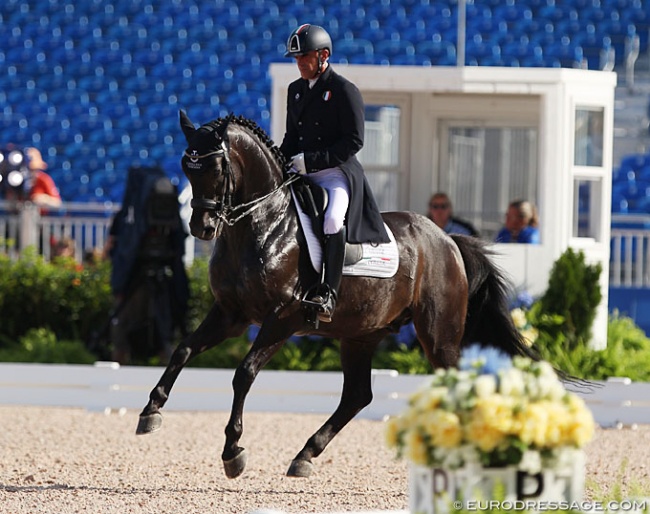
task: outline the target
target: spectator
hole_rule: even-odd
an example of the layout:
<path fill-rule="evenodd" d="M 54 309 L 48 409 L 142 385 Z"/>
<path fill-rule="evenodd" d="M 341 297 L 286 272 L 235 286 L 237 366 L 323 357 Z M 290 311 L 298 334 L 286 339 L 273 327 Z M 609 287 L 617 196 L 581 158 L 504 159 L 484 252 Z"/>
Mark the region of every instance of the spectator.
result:
<path fill-rule="evenodd" d="M 505 220 L 505 225 L 499 232 L 496 237 L 495 241 L 499 243 L 517 243 L 540 244 L 540 233 L 538 227 L 538 217 L 536 209 L 534 205 L 528 201 L 524 200 L 515 200 L 509 204 Z"/>
<path fill-rule="evenodd" d="M 25 149 L 25 154 L 27 158 L 29 171 L 28 184 L 29 190 L 28 199 L 40 207 L 57 208 L 61 206 L 61 197 L 57 188 L 52 178 L 45 172 L 47 165 L 42 158 L 41 152 L 37 148 L 30 147 Z"/>
<path fill-rule="evenodd" d="M 447 194 L 442 192 L 438 192 L 433 194 L 429 202 L 428 209 L 428 217 L 433 221 L 448 234 L 460 234 L 478 237 L 479 233 L 472 224 L 467 221 L 461 219 L 453 216 L 453 210 L 451 201 Z"/>
<path fill-rule="evenodd" d="M 52 246 L 52 257 L 55 258 L 59 257 L 68 258 L 74 258 L 76 249 L 75 246 L 75 242 L 72 238 L 68 237 L 64 237 L 59 240 L 54 242 Z"/>

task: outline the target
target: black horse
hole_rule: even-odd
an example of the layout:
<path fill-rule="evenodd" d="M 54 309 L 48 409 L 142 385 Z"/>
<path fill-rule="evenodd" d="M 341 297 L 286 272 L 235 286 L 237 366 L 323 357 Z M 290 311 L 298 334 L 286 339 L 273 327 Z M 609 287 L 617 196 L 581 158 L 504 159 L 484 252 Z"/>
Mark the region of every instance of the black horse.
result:
<path fill-rule="evenodd" d="M 163 422 L 160 412 L 178 375 L 189 359 L 229 338 L 242 334 L 251 323 L 262 326 L 249 352 L 233 374 L 234 397 L 222 457 L 226 475 L 231 478 L 241 475 L 246 465 L 246 451 L 238 444 L 243 432 L 242 417 L 246 396 L 258 373 L 292 334 L 316 333 L 339 339 L 344 382 L 340 402 L 334 413 L 310 439 L 293 460 L 287 475 L 308 477 L 313 469 L 312 458 L 319 456 L 336 434 L 362 409 L 371 402 L 371 358 L 380 340 L 412 320 L 427 359 L 435 368 L 456 366 L 462 346 L 475 342 L 500 348 L 509 354 L 530 354 L 512 321 L 508 308 L 506 282 L 489 258 L 489 252 L 476 237 L 448 236 L 426 217 L 410 212 L 384 212 L 383 217 L 398 243 L 400 263 L 394 278 L 343 277 L 337 309 L 331 323 L 323 324 L 317 329 L 307 321 L 300 299 L 317 278 L 303 248 L 297 215 L 287 183 L 298 178 L 285 172 L 285 159 L 267 135 L 252 121 L 231 116 L 196 127 L 182 110 L 179 119 L 188 145 L 181 162 L 193 190 L 191 234 L 203 240 L 216 239 L 208 278 L 216 301 L 200 327 L 178 346 L 140 417 L 137 434 L 157 431 Z"/>

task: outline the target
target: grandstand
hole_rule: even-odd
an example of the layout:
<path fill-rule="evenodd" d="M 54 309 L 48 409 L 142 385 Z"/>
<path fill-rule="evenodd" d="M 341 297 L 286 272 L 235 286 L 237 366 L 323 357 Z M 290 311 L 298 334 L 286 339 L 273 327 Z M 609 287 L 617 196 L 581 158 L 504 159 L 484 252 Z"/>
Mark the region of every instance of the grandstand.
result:
<path fill-rule="evenodd" d="M 457 56 L 457 3 L 453 0 L 324 0 L 316 9 L 302 0 L 217 0 L 195 1 L 108 0 L 31 2 L 26 0 L 5 0 L 0 7 L 0 65 L 4 71 L 0 79 L 0 143 L 33 144 L 42 149 L 65 201 L 120 201 L 127 168 L 134 164 L 161 164 L 172 174 L 181 173 L 176 162 L 184 146 L 177 122 L 178 109 L 185 108 L 193 119 L 204 121 L 233 112 L 255 119 L 262 128 L 269 129 L 270 109 L 270 83 L 267 70 L 271 61 L 283 61 L 284 39 L 301 22 L 321 23 L 334 37 L 334 63 L 395 65 L 412 64 L 426 66 L 455 65 Z M 621 65 L 635 43 L 642 53 L 647 52 L 650 4 L 636 0 L 476 0 L 466 5 L 466 66 L 573 67 L 608 69 Z"/>
<path fill-rule="evenodd" d="M 251 118 L 269 132 L 271 102 L 270 63 L 287 61 L 283 58 L 285 37 L 302 22 L 321 24 L 331 33 L 334 44 L 333 63 L 388 65 L 451 66 L 458 64 L 458 0 L 324 0 L 317 4 L 296 0 L 90 0 L 81 3 L 70 0 L 3 0 L 0 9 L 0 144 L 36 145 L 41 149 L 66 202 L 121 202 L 129 166 L 160 164 L 175 180 L 183 181 L 178 159 L 185 146 L 178 124 L 178 109 L 186 109 L 194 121 L 201 122 L 234 112 Z M 636 67 L 648 77 L 648 34 L 650 26 L 650 2 L 636 0 L 467 0 L 464 53 L 466 66 L 561 67 L 619 71 L 619 86 L 616 93 L 615 133 L 612 206 L 614 225 L 629 228 L 630 216 L 650 214 L 650 156 L 646 155 L 648 132 L 648 85 L 634 81 L 635 58 L 639 57 Z M 630 274 L 630 281 L 643 288 L 650 286 L 650 271 Z"/>

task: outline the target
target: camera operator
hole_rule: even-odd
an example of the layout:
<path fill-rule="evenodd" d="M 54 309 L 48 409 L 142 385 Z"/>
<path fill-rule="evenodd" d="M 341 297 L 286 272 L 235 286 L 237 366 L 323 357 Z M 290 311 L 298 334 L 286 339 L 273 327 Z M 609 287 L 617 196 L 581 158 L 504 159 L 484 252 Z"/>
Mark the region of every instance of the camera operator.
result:
<path fill-rule="evenodd" d="M 157 355 L 162 363 L 166 363 L 171 355 L 174 332 L 178 329 L 182 335 L 186 335 L 186 317 L 189 286 L 183 259 L 186 234 L 180 218 L 177 190 L 159 168 L 130 168 L 127 180 L 127 187 L 122 207 L 113 220 L 105 254 L 110 257 L 112 265 L 111 286 L 115 300 L 111 321 L 112 359 L 122 364 L 150 358 Z"/>

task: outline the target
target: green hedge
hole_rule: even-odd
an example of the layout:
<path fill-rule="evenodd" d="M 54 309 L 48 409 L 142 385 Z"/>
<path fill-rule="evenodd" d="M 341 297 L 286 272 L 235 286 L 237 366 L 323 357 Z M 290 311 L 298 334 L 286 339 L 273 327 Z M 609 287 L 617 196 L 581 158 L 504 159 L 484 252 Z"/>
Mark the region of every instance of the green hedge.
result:
<path fill-rule="evenodd" d="M 107 324 L 113 303 L 109 285 L 110 265 L 107 261 L 91 267 L 80 267 L 72 260 L 58 260 L 52 263 L 45 262 L 34 252 L 27 252 L 17 261 L 0 254 L 0 361 L 88 363 L 108 355 L 108 338 L 92 339 Z M 554 266 L 546 294 L 524 310 L 528 326 L 537 332 L 535 347 L 543 358 L 572 375 L 589 379 L 602 379 L 612 376 L 626 376 L 638 381 L 650 381 L 650 339 L 628 318 L 616 315 L 609 319 L 607 349 L 600 351 L 591 350 L 588 343 L 595 310 L 600 300 L 597 284 L 601 269 L 586 264 L 583 255 L 567 251 Z M 317 337 L 294 337 L 273 358 L 265 369 L 310 370 L 340 370 L 338 341 Z M 395 369 L 401 373 L 429 373 L 431 368 L 418 345 L 401 344 L 395 337 L 387 337 L 372 361 L 374 368 Z M 208 264 L 206 259 L 197 259 L 188 270 L 190 289 L 188 327 L 192 330 L 198 326 L 212 305 L 213 299 L 208 283 Z M 248 333 L 224 343 L 192 360 L 190 366 L 235 368 L 251 346 Z M 581 290 L 580 296 L 566 296 L 566 283 L 572 283 L 571 291 Z M 159 364 L 154 357 L 148 364 Z"/>

